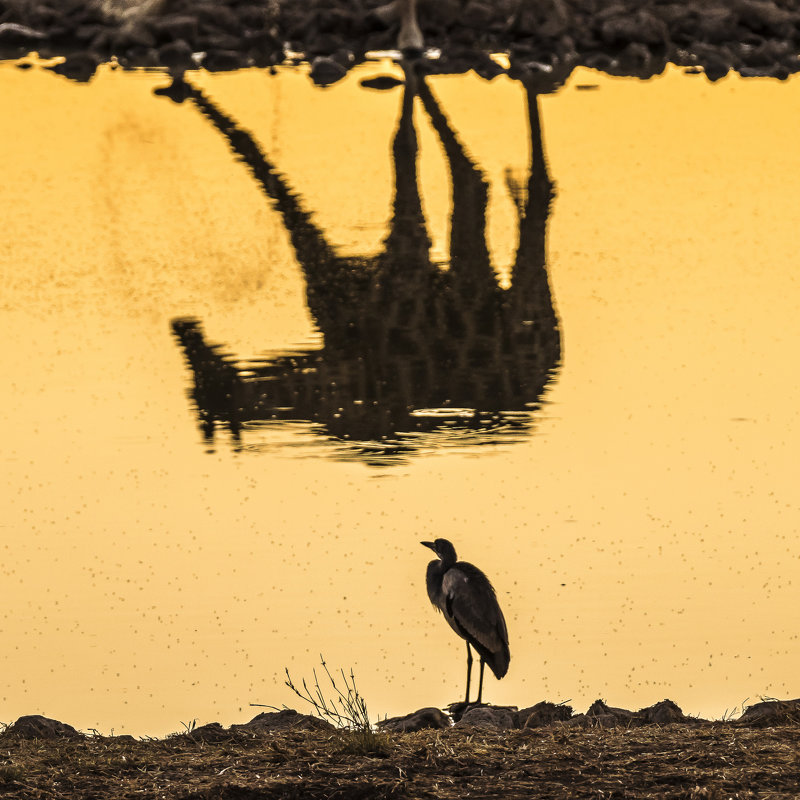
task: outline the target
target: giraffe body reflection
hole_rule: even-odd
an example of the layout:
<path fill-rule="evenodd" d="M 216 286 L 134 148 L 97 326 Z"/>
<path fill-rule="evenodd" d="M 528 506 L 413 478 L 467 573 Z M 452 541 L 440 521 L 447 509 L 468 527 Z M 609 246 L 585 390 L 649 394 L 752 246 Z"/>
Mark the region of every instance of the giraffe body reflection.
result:
<path fill-rule="evenodd" d="M 237 437 L 244 423 L 259 420 L 298 420 L 317 423 L 324 435 L 357 444 L 367 454 L 379 449 L 415 450 L 422 434 L 438 435 L 442 441 L 459 442 L 472 433 L 475 441 L 494 441 L 503 433 L 522 435 L 530 429 L 533 413 L 560 360 L 560 335 L 546 268 L 545 241 L 547 216 L 553 192 L 544 159 L 536 92 L 527 87 L 527 105 L 531 135 L 531 160 L 527 186 L 515 191 L 520 235 L 508 289 L 500 286 L 492 265 L 486 239 L 488 182 L 461 144 L 425 79 L 407 66 L 399 119 L 392 147 L 395 187 L 391 222 L 380 253 L 369 257 L 338 256 L 288 183 L 251 137 L 202 93 L 186 84 L 171 87 L 170 96 L 189 99 L 227 139 L 230 148 L 244 161 L 283 220 L 305 279 L 308 306 L 324 339 L 323 348 L 278 357 L 240 369 L 216 347 L 207 343 L 199 320 L 177 319 L 172 325 L 194 376 L 193 398 L 206 436 L 213 437 L 216 425 L 223 422 Z M 418 144 L 413 115 L 417 96 L 441 143 L 453 182 L 449 269 L 444 270 L 432 261 L 417 177 Z"/>

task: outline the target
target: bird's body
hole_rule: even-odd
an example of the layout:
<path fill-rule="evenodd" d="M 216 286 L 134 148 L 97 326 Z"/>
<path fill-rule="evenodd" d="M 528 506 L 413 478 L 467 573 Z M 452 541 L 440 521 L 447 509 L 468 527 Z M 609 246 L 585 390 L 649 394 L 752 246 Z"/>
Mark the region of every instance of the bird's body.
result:
<path fill-rule="evenodd" d="M 428 596 L 435 607 L 441 610 L 452 629 L 467 642 L 468 664 L 466 701 L 468 704 L 472 659 L 470 645 L 479 653 L 481 665 L 478 704 L 482 696 L 483 665 L 487 663 L 498 680 L 507 674 L 510 660 L 507 627 L 494 590 L 489 580 L 482 571 L 470 563 L 457 560 L 455 549 L 448 540 L 438 539 L 434 542 L 421 542 L 435 551 L 439 558 L 429 563 L 426 576 Z"/>

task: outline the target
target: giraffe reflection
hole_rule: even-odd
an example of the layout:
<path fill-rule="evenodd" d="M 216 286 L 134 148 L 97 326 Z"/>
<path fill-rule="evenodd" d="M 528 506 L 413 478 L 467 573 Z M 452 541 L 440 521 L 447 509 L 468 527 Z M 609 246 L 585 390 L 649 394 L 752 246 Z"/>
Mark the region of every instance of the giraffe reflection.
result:
<path fill-rule="evenodd" d="M 179 88 L 227 139 L 230 147 L 245 162 L 282 218 L 305 278 L 308 306 L 325 340 L 322 349 L 279 356 L 241 370 L 216 347 L 207 344 L 198 320 L 178 319 L 172 325 L 194 376 L 193 396 L 206 437 L 212 438 L 217 422 L 226 425 L 237 438 L 244 423 L 257 420 L 289 420 L 313 422 L 321 435 L 350 443 L 348 453 L 368 460 L 445 444 L 488 443 L 528 433 L 537 404 L 560 359 L 560 336 L 545 265 L 545 231 L 552 190 L 543 155 L 537 95 L 529 85 L 526 89 L 531 138 L 531 161 L 527 187 L 515 186 L 520 238 L 508 288 L 501 288 L 492 267 L 486 239 L 488 184 L 460 143 L 424 78 L 407 66 L 400 117 L 393 143 L 395 190 L 391 223 L 381 253 L 372 257 L 338 256 L 288 183 L 254 141 L 201 92 L 184 84 Z M 419 97 L 445 152 L 452 179 L 452 207 L 449 269 L 444 270 L 432 262 L 417 178 L 417 139 L 413 118 L 415 97 Z"/>

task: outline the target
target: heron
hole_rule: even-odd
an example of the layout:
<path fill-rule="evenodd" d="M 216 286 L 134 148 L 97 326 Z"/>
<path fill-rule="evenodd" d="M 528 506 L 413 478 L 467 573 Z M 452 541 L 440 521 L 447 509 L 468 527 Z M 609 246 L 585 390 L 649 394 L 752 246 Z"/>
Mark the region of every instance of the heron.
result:
<path fill-rule="evenodd" d="M 453 544 L 448 539 L 438 538 L 432 542 L 420 542 L 432 550 L 439 557 L 428 564 L 426 578 L 427 591 L 432 604 L 440 610 L 453 630 L 467 642 L 467 676 L 465 705 L 469 704 L 471 674 L 473 659 L 471 647 L 476 650 L 480 658 L 480 673 L 477 703 L 481 705 L 484 668 L 486 662 L 498 680 L 506 675 L 510 660 L 507 627 L 492 584 L 482 571 L 470 563 L 458 560 Z"/>

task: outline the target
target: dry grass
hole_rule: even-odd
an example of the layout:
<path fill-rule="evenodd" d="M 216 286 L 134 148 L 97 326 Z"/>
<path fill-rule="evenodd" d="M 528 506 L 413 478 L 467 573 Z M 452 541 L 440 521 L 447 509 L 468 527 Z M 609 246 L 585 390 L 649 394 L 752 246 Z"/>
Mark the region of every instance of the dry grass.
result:
<path fill-rule="evenodd" d="M 707 798 L 790 798 L 800 793 L 800 730 L 797 726 L 752 730 L 720 722 L 706 725 L 600 729 L 554 727 L 530 730 L 492 731 L 456 729 L 385 735 L 387 750 L 381 758 L 349 753 L 341 732 L 293 732 L 255 735 L 237 731 L 213 743 L 184 734 L 161 740 L 140 741 L 99 737 L 75 742 L 0 739 L 0 797 L 24 800 L 165 798 L 236 800 L 275 798 L 434 798 L 448 800 L 470 796 L 482 798 Z"/>

